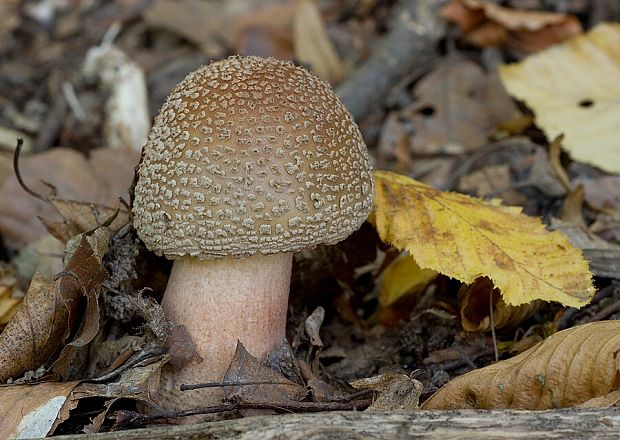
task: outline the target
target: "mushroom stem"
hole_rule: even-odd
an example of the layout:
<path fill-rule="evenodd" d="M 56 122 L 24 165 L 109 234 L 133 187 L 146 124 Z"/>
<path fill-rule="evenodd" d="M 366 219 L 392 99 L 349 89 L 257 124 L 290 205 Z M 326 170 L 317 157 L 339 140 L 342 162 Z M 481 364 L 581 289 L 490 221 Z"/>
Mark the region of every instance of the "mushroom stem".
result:
<path fill-rule="evenodd" d="M 222 381 L 234 354 L 238 340 L 242 342 L 249 353 L 260 359 L 279 346 L 285 336 L 286 319 L 292 261 L 292 253 L 279 253 L 270 255 L 258 255 L 237 259 L 230 257 L 214 260 L 202 260 L 186 257 L 174 262 L 162 304 L 167 317 L 177 324 L 184 325 L 195 345 L 198 353 L 203 359 L 202 363 L 191 362 L 179 371 L 164 370 L 162 374 L 161 397 L 162 405 L 171 409 L 182 409 L 219 404 L 224 395 L 222 388 L 201 389 L 181 392 L 178 387 L 182 384 Z"/>

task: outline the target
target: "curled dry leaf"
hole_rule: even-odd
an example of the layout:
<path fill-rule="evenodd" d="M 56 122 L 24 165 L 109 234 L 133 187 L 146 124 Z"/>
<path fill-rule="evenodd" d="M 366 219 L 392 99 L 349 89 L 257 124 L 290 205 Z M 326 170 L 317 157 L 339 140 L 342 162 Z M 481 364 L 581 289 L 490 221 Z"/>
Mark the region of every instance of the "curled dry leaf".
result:
<path fill-rule="evenodd" d="M 305 388 L 289 380 L 273 369 L 263 364 L 246 350 L 242 343 L 238 342 L 234 356 L 224 378 L 224 382 L 232 384 L 225 388 L 226 395 L 240 398 L 246 401 L 259 401 L 272 403 L 275 407 L 279 404 L 288 403 L 301 400 L 307 393 Z M 244 383 L 250 383 L 247 385 L 240 385 Z"/>
<path fill-rule="evenodd" d="M 537 410 L 572 407 L 594 398 L 605 396 L 614 391 L 618 391 L 620 370 L 620 321 L 601 321 L 578 326 L 554 334 L 536 346 L 510 359 L 465 374 L 451 381 L 425 402 L 422 408 L 432 410 L 461 409 L 498 409 L 503 408 Z"/>
<path fill-rule="evenodd" d="M 519 208 L 494 205 L 458 193 L 443 193 L 408 177 L 385 171 L 375 171 L 376 192 L 374 213 L 371 218 L 381 239 L 400 250 L 408 250 L 421 268 L 428 268 L 471 285 L 479 276 L 487 276 L 501 292 L 505 303 L 517 306 L 537 299 L 556 301 L 569 306 L 579 307 L 589 303 L 594 290 L 588 266 L 580 251 L 572 246 L 562 233 L 546 231 L 540 220 L 521 214 Z"/>
<path fill-rule="evenodd" d="M 74 350 L 87 344 L 95 335 L 98 330 L 98 291 L 107 274 L 101 263 L 109 238 L 109 230 L 102 227 L 89 236 L 82 236 L 76 250 L 68 261 L 64 271 L 59 274 L 55 280 L 46 280 L 39 273 L 35 274 L 22 304 L 0 336 L 0 381 L 4 382 L 10 378 L 18 378 L 26 372 L 50 361 L 50 357 L 62 346 L 79 327 L 73 341 L 64 348 L 55 364 L 55 370 L 62 378 L 72 366 Z M 84 300 L 86 303 L 86 311 L 83 317 L 81 311 Z"/>
<path fill-rule="evenodd" d="M 442 8 L 441 13 L 443 18 L 458 25 L 465 34 L 465 40 L 472 44 L 483 47 L 488 46 L 508 45 L 524 52 L 534 52 L 564 40 L 582 32 L 582 28 L 577 17 L 571 15 L 553 12 L 512 9 L 498 5 L 494 2 L 478 0 L 453 0 Z"/>
<path fill-rule="evenodd" d="M 410 411 L 418 409 L 419 399 L 423 389 L 422 383 L 404 374 L 398 373 L 387 373 L 378 376 L 356 380 L 350 383 L 354 388 L 361 390 L 369 389 L 378 393 L 368 411 L 390 411 L 399 410 Z"/>
<path fill-rule="evenodd" d="M 320 349 L 324 348 L 324 345 L 320 337 L 320 329 L 324 319 L 325 315 L 325 309 L 319 305 L 305 321 L 305 329 L 306 333 L 310 339 L 310 344 Z"/>
<path fill-rule="evenodd" d="M 539 300 L 517 306 L 512 306 L 505 303 L 502 298 L 499 289 L 494 288 L 492 281 L 486 277 L 478 278 L 472 285 L 463 285 L 460 289 L 458 294 L 462 326 L 467 331 L 479 331 L 483 332 L 490 331 L 493 327 L 498 330 L 517 327 L 521 322 L 530 317 L 539 309 L 542 304 Z M 491 296 L 492 294 L 493 323 L 490 316 Z"/>
<path fill-rule="evenodd" d="M 564 43 L 527 58 L 519 63 L 501 66 L 500 71 L 501 78 L 508 92 L 516 98 L 524 101 L 535 112 L 537 125 L 544 130 L 548 138 L 553 139 L 564 133 L 563 146 L 575 160 L 585 162 L 613 173 L 620 173 L 620 24 L 600 24 L 584 35 L 577 36 Z"/>

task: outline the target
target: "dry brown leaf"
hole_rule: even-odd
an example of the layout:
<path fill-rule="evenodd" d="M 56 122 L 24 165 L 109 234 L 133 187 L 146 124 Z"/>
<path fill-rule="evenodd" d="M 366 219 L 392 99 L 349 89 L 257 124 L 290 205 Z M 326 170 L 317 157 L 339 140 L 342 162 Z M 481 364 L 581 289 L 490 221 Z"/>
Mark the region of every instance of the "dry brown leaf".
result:
<path fill-rule="evenodd" d="M 620 391 L 613 391 L 605 396 L 593 398 L 577 406 L 580 408 L 603 408 L 615 406 L 620 406 Z"/>
<path fill-rule="evenodd" d="M 378 393 L 371 406 L 366 410 L 371 411 L 413 411 L 418 409 L 419 399 L 423 389 L 422 383 L 415 379 L 410 378 L 408 375 L 400 373 L 387 373 L 375 377 L 359 379 L 350 383 L 350 385 L 359 390 L 372 390 Z"/>
<path fill-rule="evenodd" d="M 21 0 L 3 0 L 0 4 L 0 54 L 1 54 L 10 47 L 11 36 L 11 32 L 20 24 L 21 18 L 20 14 Z"/>
<path fill-rule="evenodd" d="M 96 205 L 92 203 L 83 202 L 59 199 L 55 197 L 49 197 L 49 203 L 56 209 L 63 219 L 62 221 L 50 221 L 44 218 L 40 218 L 41 222 L 52 236 L 60 241 L 65 242 L 77 235 L 88 232 L 101 225 L 107 225 L 111 231 L 117 231 L 123 226 L 129 222 L 129 210 L 127 206 L 119 203 L 117 209 L 103 205 Z"/>
<path fill-rule="evenodd" d="M 293 5 L 289 1 L 277 0 L 228 0 L 224 2 L 207 2 L 199 0 L 156 0 L 147 9 L 144 14 L 144 18 L 147 23 L 153 26 L 161 27 L 180 36 L 197 45 L 206 53 L 212 56 L 221 56 L 226 48 L 233 47 L 238 47 L 238 39 L 242 33 L 250 29 L 270 29 L 289 26 L 292 18 Z"/>
<path fill-rule="evenodd" d="M 499 290 L 494 287 L 492 281 L 485 277 L 477 279 L 473 284 L 462 286 L 458 294 L 462 326 L 466 331 L 479 332 L 484 332 L 489 331 L 493 328 L 497 330 L 512 328 L 518 326 L 521 322 L 530 317 L 539 309 L 542 303 L 539 301 L 535 301 L 517 306 L 512 306 L 505 303 L 502 298 Z M 490 310 L 491 304 L 491 295 L 493 295 L 493 323 L 491 320 Z"/>
<path fill-rule="evenodd" d="M 431 269 L 469 284 L 482 276 L 488 276 L 501 291 L 504 301 L 514 306 L 540 299 L 578 307 L 587 304 L 594 292 L 588 265 L 578 249 L 574 248 L 561 233 L 546 231 L 540 220 L 521 214 L 520 208 L 494 205 L 458 193 L 443 193 L 408 177 L 385 171 L 375 171 L 376 193 L 374 214 L 371 218 L 381 239 L 400 250 L 407 250 L 421 268 Z"/>
<path fill-rule="evenodd" d="M 319 10 L 314 0 L 298 0 L 295 15 L 293 27 L 294 31 L 294 38 L 295 56 L 301 63 L 309 65 L 310 69 L 320 77 L 332 84 L 339 82 L 344 77 L 344 66 L 337 53 L 335 48 L 328 35 Z"/>
<path fill-rule="evenodd" d="M 133 179 L 134 169 L 139 160 L 139 154 L 131 149 L 94 150 L 89 158 L 74 150 L 65 148 L 55 148 L 48 151 L 20 159 L 20 170 L 25 183 L 35 192 L 44 196 L 50 193 L 50 187 L 42 182 L 48 182 L 56 189 L 56 196 L 49 197 L 56 202 L 56 207 L 49 203 L 35 198 L 27 194 L 12 174 L 0 189 L 0 232 L 8 246 L 20 248 L 46 234 L 46 229 L 37 218 L 44 218 L 49 224 L 64 219 L 58 213 L 57 208 L 69 210 L 64 212 L 72 222 L 83 225 L 80 227 L 87 231 L 95 228 L 98 224 L 92 222 L 97 216 L 102 220 L 107 220 L 109 212 L 114 212 L 119 205 L 119 198 L 128 199 L 128 190 Z M 71 201 L 79 201 L 82 206 L 75 206 L 78 219 L 73 219 L 74 207 L 65 205 Z M 118 222 L 122 222 L 122 215 L 118 215 Z M 90 205 L 99 207 L 94 210 Z M 85 222 L 90 217 L 91 223 Z M 101 206 L 111 207 L 106 209 Z"/>
<path fill-rule="evenodd" d="M 233 384 L 224 388 L 227 396 L 235 396 L 247 401 L 257 401 L 273 403 L 275 405 L 299 401 L 306 395 L 306 389 L 284 377 L 279 373 L 263 364 L 246 350 L 242 343 L 238 342 L 233 359 L 224 377 L 224 382 Z M 256 384 L 234 386 L 234 384 L 254 383 Z"/>
<path fill-rule="evenodd" d="M 21 306 L 0 336 L 0 382 L 21 377 L 24 373 L 50 361 L 50 358 L 68 339 L 79 325 L 80 327 L 73 341 L 64 348 L 55 364 L 55 373 L 64 378 L 70 369 L 79 365 L 71 365 L 72 355 L 76 349 L 86 344 L 97 333 L 99 316 L 93 317 L 93 309 L 98 308 L 97 301 L 100 285 L 107 276 L 107 272 L 103 267 L 101 261 L 109 240 L 109 231 L 102 228 L 87 236 L 82 236 L 77 248 L 69 260 L 63 272 L 54 280 L 46 280 L 37 273 L 33 278 L 27 293 Z M 85 316 L 78 316 L 84 300 L 87 304 Z"/>
<path fill-rule="evenodd" d="M 562 44 L 547 49 L 520 62 L 500 67 L 501 78 L 508 92 L 516 98 L 524 101 L 535 112 L 537 125 L 544 131 L 550 140 L 564 133 L 563 147 L 569 152 L 573 159 L 587 163 L 613 173 L 620 173 L 620 24 L 600 24 L 586 34 L 574 37 Z"/>
<path fill-rule="evenodd" d="M 480 66 L 471 61 L 449 56 L 445 61 L 440 62 L 432 72 L 420 80 L 414 91 L 417 101 L 404 111 L 412 120 L 414 132 L 411 142 L 413 152 L 417 154 L 431 154 L 442 153 L 455 154 L 473 150 L 488 143 L 488 137 L 500 123 L 514 119 L 518 114 L 518 110 L 501 85 L 496 73 L 486 74 Z"/>
<path fill-rule="evenodd" d="M 31 385 L 13 385 L 0 387 L 0 438 L 4 439 L 19 438 L 37 438 L 46 437 L 51 430 L 54 422 L 67 400 L 71 392 L 79 382 L 67 382 L 59 383 L 45 382 Z"/>
<path fill-rule="evenodd" d="M 537 410 L 572 407 L 594 398 L 604 396 L 613 391 L 618 391 L 620 370 L 620 321 L 600 321 L 574 327 L 555 334 L 536 346 L 510 359 L 464 374 L 451 381 L 425 402 L 421 408 L 431 410 L 464 409 L 498 409 L 503 408 Z"/>
<path fill-rule="evenodd" d="M 578 19 L 571 15 L 553 12 L 510 9 L 490 1 L 474 0 L 453 0 L 442 8 L 441 16 L 445 19 L 458 25 L 465 34 L 465 39 L 470 43 L 483 47 L 488 46 L 509 45 L 523 52 L 534 52 L 557 43 L 582 32 L 582 28 Z"/>

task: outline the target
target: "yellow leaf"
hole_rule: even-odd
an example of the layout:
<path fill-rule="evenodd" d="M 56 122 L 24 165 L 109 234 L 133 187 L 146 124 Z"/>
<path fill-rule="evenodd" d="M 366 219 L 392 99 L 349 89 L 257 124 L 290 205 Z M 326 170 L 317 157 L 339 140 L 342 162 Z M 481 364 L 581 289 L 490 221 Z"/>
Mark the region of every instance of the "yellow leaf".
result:
<path fill-rule="evenodd" d="M 526 102 L 536 115 L 537 123 L 551 140 L 560 134 L 565 133 L 564 146 L 574 159 L 594 165 L 609 172 L 620 173 L 620 24 L 600 24 L 586 34 L 574 37 L 562 44 L 552 47 L 526 59 L 520 63 L 502 66 L 500 72 L 503 83 L 511 95 Z"/>
<path fill-rule="evenodd" d="M 294 31 L 294 45 L 296 58 L 301 62 L 309 65 L 312 71 L 325 80 L 333 84 L 341 80 L 344 74 L 344 69 L 342 63 L 328 35 L 326 30 L 318 8 L 314 0 L 298 0 L 295 13 L 293 29 Z"/>
<path fill-rule="evenodd" d="M 465 374 L 451 381 L 425 402 L 422 408 L 431 410 L 462 409 L 498 409 L 503 408 L 537 410 L 571 407 L 606 395 L 618 389 L 617 379 L 620 374 L 620 360 L 617 355 L 620 350 L 620 321 L 600 321 L 574 327 L 555 334 L 528 350 L 512 358 Z"/>
<path fill-rule="evenodd" d="M 383 274 L 383 279 L 378 299 L 379 303 L 382 307 L 388 307 L 407 294 L 413 295 L 419 293 L 438 275 L 436 271 L 427 269 L 421 269 L 412 257 L 408 256 L 401 256 L 386 268 Z"/>
<path fill-rule="evenodd" d="M 381 239 L 400 250 L 408 250 L 421 268 L 431 269 L 469 284 L 481 276 L 487 276 L 500 289 L 505 303 L 517 306 L 537 299 L 556 301 L 568 306 L 579 307 L 588 303 L 594 291 L 588 266 L 580 251 L 572 246 L 562 233 L 547 231 L 539 219 L 520 214 L 519 209 L 493 205 L 458 193 L 443 193 L 408 177 L 385 171 L 375 171 L 376 192 L 374 213 L 372 219 Z"/>

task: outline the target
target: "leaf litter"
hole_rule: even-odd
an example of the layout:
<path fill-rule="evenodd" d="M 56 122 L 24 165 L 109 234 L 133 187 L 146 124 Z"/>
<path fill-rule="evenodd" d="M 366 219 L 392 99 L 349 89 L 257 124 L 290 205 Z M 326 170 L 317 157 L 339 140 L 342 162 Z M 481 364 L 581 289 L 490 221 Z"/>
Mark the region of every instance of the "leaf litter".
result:
<path fill-rule="evenodd" d="M 574 15 L 503 8 L 486 1 L 457 2 L 471 28 L 463 30 L 432 62 L 419 64 L 385 96 L 385 102 L 372 102 L 373 114 L 358 119 L 378 168 L 392 169 L 443 189 L 457 189 L 488 200 L 474 205 L 488 213 L 490 225 L 505 231 L 504 240 L 519 226 L 527 230 L 534 222 L 492 200 L 497 197 L 559 227 L 588 260 L 599 290 L 590 304 L 578 310 L 530 300 L 552 299 L 521 280 L 495 285 L 487 280 L 507 269 L 496 261 L 487 261 L 456 281 L 454 271 L 457 263 L 446 250 L 460 249 L 477 234 L 457 239 L 425 230 L 427 237 L 445 245 L 442 270 L 421 274 L 412 265 L 420 254 L 387 238 L 385 230 L 366 225 L 346 242 L 296 255 L 287 340 L 265 360 L 255 359 L 240 346 L 229 371 L 232 381 L 212 385 L 227 389 L 228 399 L 216 408 L 200 408 L 204 413 L 275 412 L 351 409 L 411 410 L 455 376 L 454 386 L 445 388 L 455 405 L 470 405 L 472 400 L 458 400 L 460 374 L 493 362 L 497 353 L 505 360 L 541 341 L 536 353 L 546 352 L 558 329 L 580 322 L 620 317 L 613 242 L 619 239 L 613 176 L 554 153 L 526 107 L 509 99 L 498 80 L 497 65 L 581 32 Z M 161 368 L 200 360 L 186 331 L 167 321 L 159 304 L 171 265 L 146 251 L 129 224 L 128 195 L 137 153 L 102 147 L 112 101 L 103 88 L 54 65 L 56 57 L 70 68 L 82 61 L 88 49 L 113 41 L 132 66 L 144 70 L 151 94 L 148 108 L 155 112 L 168 90 L 199 62 L 231 51 L 299 58 L 333 82 L 348 83 L 362 66 L 373 66 L 374 55 L 389 46 L 393 7 L 390 2 L 360 2 L 343 7 L 317 2 L 227 2 L 221 9 L 210 2 L 158 2 L 140 5 L 121 2 L 98 14 L 98 1 L 88 10 L 59 7 L 46 15 L 35 12 L 50 6 L 24 7 L 30 20 L 50 28 L 27 53 L 0 66 L 0 102 L 11 107 L 0 115 L 0 132 L 21 133 L 35 152 L 22 160 L 23 180 L 47 201 L 26 197 L 13 177 L 0 175 L 0 225 L 6 262 L 17 265 L 12 253 L 33 245 L 34 255 L 46 252 L 50 232 L 68 246 L 66 261 L 59 268 L 61 249 L 53 265 L 31 256 L 0 293 L 10 315 L 24 290 L 29 292 L 22 309 L 38 313 L 44 325 L 62 314 L 65 326 L 49 327 L 47 336 L 21 328 L 40 348 L 22 351 L 27 362 L 10 375 L 18 384 L 0 388 L 37 394 L 47 417 L 57 417 L 53 426 L 45 425 L 49 433 L 92 432 L 120 429 L 195 413 L 162 413 L 154 399 Z M 375 212 L 389 208 L 385 221 L 398 223 L 400 214 L 414 224 L 424 212 L 440 222 L 446 209 L 412 209 L 411 199 L 419 200 L 421 186 L 408 181 L 405 197 L 381 198 Z M 579 398 L 580 405 L 611 405 L 617 403 L 617 390 L 601 388 Z M 529 258 L 531 229 L 506 247 L 491 239 L 506 252 L 514 250 Z M 581 304 L 590 299 L 589 274 L 584 268 L 573 291 Z M 31 63 L 53 67 L 43 92 L 31 93 L 42 79 Z M 110 28 L 106 16 L 124 22 L 118 37 L 105 36 Z M 514 395 L 526 395 L 530 404 L 540 396 L 527 391 L 529 383 L 518 383 Z M 416 231 L 394 229 L 395 237 L 415 242 Z M 579 253 L 562 241 L 558 254 L 571 259 Z M 584 372 L 608 374 L 574 357 Z M 475 397 L 497 402 L 497 396 L 483 390 Z M 555 370 L 545 371 L 545 384 L 551 386 Z M 514 306 L 515 286 L 525 304 Z M 592 338 L 605 334 L 605 329 L 591 327 Z M 8 47 L 23 37 L 9 32 Z M 201 24 L 199 33 L 188 33 L 193 21 Z M 373 45 L 387 31 L 386 45 Z M 568 11 L 583 16 L 584 12 L 571 4 Z M 412 22 L 408 29 L 423 29 L 423 23 Z M 35 268 L 56 278 L 33 275 Z M 581 342 L 567 338 L 572 351 Z M 554 218 L 570 211 L 561 224 Z M 584 185 L 583 203 L 576 185 Z M 423 254 L 431 249 L 427 243 L 419 246 Z M 610 360 L 601 351 L 601 366 Z M 390 71 L 388 62 L 374 64 Z M 15 316 L 10 322 L 29 322 Z M 64 50 L 70 40 L 75 50 Z M 565 168 L 566 180 L 557 173 Z"/>

